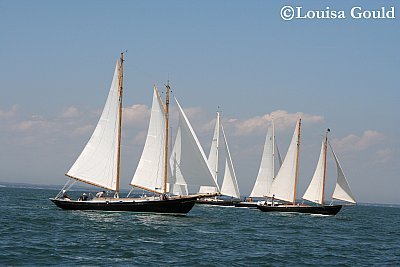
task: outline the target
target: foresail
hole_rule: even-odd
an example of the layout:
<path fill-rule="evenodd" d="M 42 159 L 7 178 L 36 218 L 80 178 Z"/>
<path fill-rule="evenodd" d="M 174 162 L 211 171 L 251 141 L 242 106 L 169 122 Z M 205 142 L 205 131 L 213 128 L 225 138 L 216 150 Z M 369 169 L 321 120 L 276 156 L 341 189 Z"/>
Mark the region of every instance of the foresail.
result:
<path fill-rule="evenodd" d="M 156 88 L 154 88 L 151 112 L 149 126 L 143 151 L 136 170 L 131 182 L 131 185 L 154 192 L 162 192 L 164 170 L 165 136 L 165 114 L 163 104 Z"/>
<path fill-rule="evenodd" d="M 273 132 L 272 127 L 268 127 L 267 133 L 259 171 L 257 176 L 255 184 L 249 197 L 265 197 L 270 189 L 274 176 L 274 170 L 273 166 L 274 162 L 273 149 L 274 143 Z"/>
<path fill-rule="evenodd" d="M 342 169 L 338 159 L 331 145 L 329 144 L 337 166 L 337 179 L 335 188 L 333 193 L 332 198 L 356 204 L 356 201 L 350 189 L 349 185 L 345 176 Z"/>
<path fill-rule="evenodd" d="M 286 155 L 281 167 L 275 178 L 272 183 L 271 188 L 266 196 L 276 198 L 284 201 L 293 202 L 295 195 L 296 171 L 297 150 L 299 127 L 300 120 L 298 120 L 293 136 Z"/>
<path fill-rule="evenodd" d="M 240 199 L 239 187 L 238 186 L 236 177 L 230 152 L 228 145 L 223 127 L 221 126 L 224 142 L 226 153 L 225 169 L 224 173 L 224 177 L 221 189 L 221 194 L 227 196 L 229 196 Z"/>
<path fill-rule="evenodd" d="M 198 192 L 200 186 L 209 186 L 216 187 L 219 192 L 218 186 L 215 182 L 214 177 L 208 164 L 206 157 L 197 137 L 192 128 L 184 112 L 176 99 L 175 99 L 179 112 L 179 118 L 178 131 L 171 154 L 170 163 L 173 179 L 182 183 L 185 182 L 188 186 L 189 191 L 194 192 Z"/>
<path fill-rule="evenodd" d="M 275 140 L 275 144 L 278 158 L 279 168 L 281 167 L 283 163 L 279 148 L 278 147 L 276 140 Z M 275 137 L 273 138 L 275 139 Z"/>
<path fill-rule="evenodd" d="M 169 183 L 169 187 L 168 192 L 175 195 L 188 195 L 188 189 L 187 184 L 182 173 L 179 165 L 181 161 L 181 155 L 180 150 L 181 152 L 182 142 L 181 127 L 178 126 L 178 128 L 174 145 L 170 155 L 170 166 L 171 174 L 168 181 Z"/>
<path fill-rule="evenodd" d="M 208 163 L 214 177 L 215 182 L 217 183 L 218 173 L 218 162 L 219 156 L 218 158 L 219 150 L 219 146 L 220 126 L 220 117 L 218 111 L 217 114 L 215 126 L 214 133 L 208 158 Z"/>
<path fill-rule="evenodd" d="M 216 185 L 218 182 L 218 169 L 219 151 L 219 147 L 220 125 L 220 119 L 219 112 L 217 112 L 217 114 L 215 126 L 214 133 L 208 158 L 208 163 L 212 172 Z M 217 192 L 217 191 L 216 187 L 212 186 L 201 186 L 198 193 L 203 194 L 213 193 Z"/>
<path fill-rule="evenodd" d="M 119 111 L 119 103 L 121 100 L 119 97 L 119 75 L 120 63 L 117 61 L 113 78 L 107 99 L 103 110 L 94 132 L 80 155 L 75 162 L 66 175 L 90 184 L 112 190 L 116 190 L 117 176 L 118 148 L 118 133 Z"/>
<path fill-rule="evenodd" d="M 304 195 L 303 194 L 303 199 L 319 204 L 322 204 L 323 191 L 324 167 L 324 142 L 322 142 L 322 144 L 319 159 L 312 179 Z"/>

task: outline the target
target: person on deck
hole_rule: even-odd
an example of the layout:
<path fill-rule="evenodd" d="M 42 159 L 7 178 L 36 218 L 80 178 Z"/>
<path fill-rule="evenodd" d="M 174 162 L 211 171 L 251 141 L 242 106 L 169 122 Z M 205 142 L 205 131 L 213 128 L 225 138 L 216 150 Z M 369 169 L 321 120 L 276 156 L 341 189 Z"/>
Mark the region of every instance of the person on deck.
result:
<path fill-rule="evenodd" d="M 71 200 L 71 199 L 64 191 L 63 196 L 64 200 Z"/>
<path fill-rule="evenodd" d="M 86 193 L 83 193 L 81 197 L 80 195 L 80 198 L 77 200 L 82 201 L 87 201 L 88 199 L 88 197 Z"/>
<path fill-rule="evenodd" d="M 96 198 L 101 198 L 105 197 L 106 193 L 105 195 L 105 191 L 101 191 L 96 194 Z"/>

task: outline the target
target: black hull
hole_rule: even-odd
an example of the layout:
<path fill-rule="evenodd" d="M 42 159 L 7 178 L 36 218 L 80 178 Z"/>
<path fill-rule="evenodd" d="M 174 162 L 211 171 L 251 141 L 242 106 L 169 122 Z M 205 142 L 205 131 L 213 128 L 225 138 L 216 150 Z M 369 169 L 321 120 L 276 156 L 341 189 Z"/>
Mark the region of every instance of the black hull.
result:
<path fill-rule="evenodd" d="M 218 201 L 198 199 L 197 201 L 196 199 L 196 204 L 205 205 L 223 206 L 234 206 L 237 202 L 230 200 L 218 200 Z"/>
<path fill-rule="evenodd" d="M 263 206 L 257 206 L 257 208 L 264 212 L 284 212 L 303 213 L 312 214 L 331 215 L 335 215 L 341 210 L 342 206 L 343 205 L 339 205 L 325 206 L 324 207 L 318 206 L 292 206 L 288 205 L 274 206 L 267 206 L 261 205 Z"/>
<path fill-rule="evenodd" d="M 165 200 L 157 200 L 139 201 L 135 201 L 131 199 L 127 200 L 122 199 L 119 201 L 112 200 L 110 201 L 74 201 L 58 199 L 51 199 L 51 201 L 61 208 L 65 210 L 90 210 L 113 211 L 122 211 L 144 213 L 151 213 L 174 214 L 185 214 L 189 212 L 193 207 L 198 196 L 193 197 L 173 198 Z"/>
<path fill-rule="evenodd" d="M 237 207 L 253 208 L 257 208 L 257 202 L 237 202 L 239 203 L 235 203 L 234 206 Z"/>

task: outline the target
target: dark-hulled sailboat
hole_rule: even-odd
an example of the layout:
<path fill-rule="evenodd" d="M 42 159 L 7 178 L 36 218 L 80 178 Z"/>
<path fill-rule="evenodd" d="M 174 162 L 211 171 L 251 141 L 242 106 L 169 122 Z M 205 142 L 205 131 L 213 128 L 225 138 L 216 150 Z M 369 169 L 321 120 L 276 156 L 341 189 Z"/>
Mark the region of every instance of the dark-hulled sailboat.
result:
<path fill-rule="evenodd" d="M 208 159 L 208 163 L 212 172 L 215 183 L 215 186 L 201 186 L 199 190 L 199 194 L 207 196 L 198 199 L 195 203 L 200 204 L 223 206 L 233 206 L 240 201 L 240 194 L 232 159 L 229 148 L 224 129 L 220 120 L 220 112 L 217 113 L 215 128 Z M 219 163 L 221 153 L 220 152 L 221 148 L 223 149 L 225 162 L 224 176 L 221 188 L 218 185 Z M 220 137 L 222 134 L 223 142 L 222 147 L 220 144 Z M 213 194 L 218 194 L 218 196 L 208 196 Z"/>
<path fill-rule="evenodd" d="M 92 210 L 142 212 L 175 214 L 186 214 L 193 208 L 197 195 L 190 196 L 172 195 L 168 194 L 167 185 L 168 161 L 168 132 L 169 110 L 169 96 L 170 88 L 168 83 L 166 87 L 166 99 L 164 104 L 156 87 L 154 89 L 153 100 L 148 137 L 151 136 L 150 144 L 143 152 L 146 156 L 153 157 L 146 166 L 137 166 L 140 170 L 138 174 L 143 175 L 142 181 L 146 182 L 149 187 L 140 187 L 154 193 L 151 197 L 132 198 L 128 197 L 124 198 L 120 197 L 120 160 L 123 78 L 124 54 L 121 52 L 121 57 L 117 62 L 111 86 L 106 103 L 98 123 L 90 139 L 76 161 L 66 175 L 71 178 L 56 197 L 51 199 L 58 207 L 68 210 Z M 77 200 L 72 200 L 65 194 L 77 180 L 94 186 L 113 191 L 115 196 L 110 197 L 100 194 L 92 198 L 85 196 Z M 149 178 L 148 174 L 157 174 Z"/>
<path fill-rule="evenodd" d="M 278 167 L 282 166 L 282 160 L 279 151 L 278 147 L 275 141 L 275 132 L 274 121 L 272 118 L 271 124 L 268 128 L 264 145 L 263 153 L 261 158 L 261 162 L 256 180 L 252 190 L 247 200 L 237 203 L 235 203 L 235 207 L 253 208 L 257 208 L 257 205 L 264 203 L 271 203 L 266 196 L 268 192 L 275 177 L 275 147 L 276 149 L 279 163 Z"/>
<path fill-rule="evenodd" d="M 291 212 L 330 215 L 336 215 L 341 209 L 343 205 L 325 205 L 324 201 L 326 170 L 326 160 L 328 140 L 328 130 L 322 145 L 319 160 L 314 175 L 308 188 L 303 197 L 303 199 L 316 203 L 314 206 L 303 204 L 296 204 L 296 193 L 298 174 L 298 164 L 300 141 L 301 120 L 299 116 L 293 137 L 286 156 L 281 168 L 273 182 L 268 194 L 273 200 L 271 205 L 260 205 L 256 207 L 265 212 Z M 354 204 L 356 203 L 339 162 L 337 157 L 333 150 L 332 146 L 330 146 L 336 162 L 338 175 L 335 189 L 332 198 Z M 288 204 L 275 204 L 273 199 L 277 199 L 285 202 Z"/>

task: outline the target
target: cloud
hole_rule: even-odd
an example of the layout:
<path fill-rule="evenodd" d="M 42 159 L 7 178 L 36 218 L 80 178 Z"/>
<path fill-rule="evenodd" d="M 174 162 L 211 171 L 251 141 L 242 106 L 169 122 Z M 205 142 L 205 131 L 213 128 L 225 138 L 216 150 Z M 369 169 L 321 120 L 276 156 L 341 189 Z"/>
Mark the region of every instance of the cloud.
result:
<path fill-rule="evenodd" d="M 245 120 L 233 119 L 226 119 L 227 123 L 233 127 L 233 132 L 235 135 L 244 136 L 265 133 L 267 127 L 271 122 L 273 118 L 275 126 L 276 131 L 283 131 L 291 129 L 295 126 L 297 120 L 298 114 L 296 113 L 290 113 L 284 110 L 277 110 L 265 115 L 260 116 L 256 116 Z M 320 123 L 324 122 L 323 116 L 307 114 L 305 113 L 299 113 L 301 117 L 303 122 L 306 122 L 310 124 Z"/>
<path fill-rule="evenodd" d="M 43 130 L 51 128 L 53 124 L 52 122 L 48 121 L 41 117 L 36 115 L 34 115 L 31 120 L 26 120 L 16 123 L 12 125 L 12 129 L 19 132 L 26 132 L 34 130 Z"/>
<path fill-rule="evenodd" d="M 94 126 L 90 124 L 82 126 L 74 129 L 71 133 L 72 136 L 76 136 L 89 135 L 94 130 Z"/>
<path fill-rule="evenodd" d="M 201 115 L 203 111 L 202 110 L 201 108 L 197 107 L 187 107 L 189 108 L 185 108 L 184 111 L 187 117 L 190 118 L 195 118 Z"/>
<path fill-rule="evenodd" d="M 377 151 L 376 154 L 377 162 L 380 163 L 386 163 L 390 161 L 392 159 L 393 151 L 392 149 L 386 148 L 387 149 L 382 149 Z"/>
<path fill-rule="evenodd" d="M 80 113 L 79 112 L 77 108 L 73 106 L 68 107 L 67 109 L 62 112 L 61 117 L 64 118 L 73 118 L 78 117 Z"/>
<path fill-rule="evenodd" d="M 148 124 L 148 123 L 150 116 L 150 108 L 146 105 L 140 104 L 136 104 L 129 107 L 127 107 L 123 108 L 123 113 L 122 117 L 123 119 L 123 123 L 126 125 L 130 125 L 142 127 Z"/>
<path fill-rule="evenodd" d="M 0 119 L 7 119 L 12 117 L 16 115 L 18 111 L 18 107 L 17 105 L 13 105 L 11 109 L 7 111 L 7 110 L 5 111 L 0 109 Z"/>
<path fill-rule="evenodd" d="M 134 137 L 133 140 L 133 144 L 138 145 L 144 145 L 146 139 L 147 133 L 147 131 L 142 131 L 138 132 Z"/>
<path fill-rule="evenodd" d="M 382 133 L 375 131 L 371 130 L 367 130 L 360 136 L 358 136 L 354 134 L 351 134 L 339 139 L 340 138 L 333 138 L 332 143 L 337 151 L 362 151 L 366 149 L 383 141 L 385 137 Z"/>

